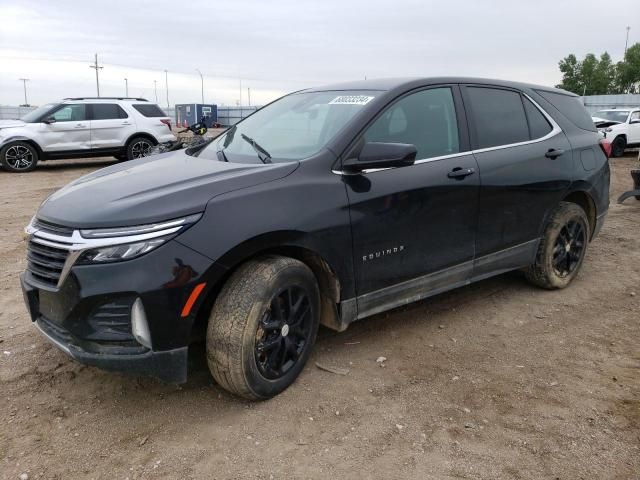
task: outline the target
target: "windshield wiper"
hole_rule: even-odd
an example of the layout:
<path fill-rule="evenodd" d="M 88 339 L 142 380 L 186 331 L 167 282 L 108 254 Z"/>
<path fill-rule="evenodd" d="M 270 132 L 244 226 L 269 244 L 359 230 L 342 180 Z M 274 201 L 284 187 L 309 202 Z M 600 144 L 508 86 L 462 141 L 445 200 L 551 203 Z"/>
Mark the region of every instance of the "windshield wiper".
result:
<path fill-rule="evenodd" d="M 262 147 L 252 138 L 244 134 L 241 134 L 241 137 L 246 141 L 253 147 L 256 152 L 259 159 L 265 164 L 272 163 L 270 153 Z"/>

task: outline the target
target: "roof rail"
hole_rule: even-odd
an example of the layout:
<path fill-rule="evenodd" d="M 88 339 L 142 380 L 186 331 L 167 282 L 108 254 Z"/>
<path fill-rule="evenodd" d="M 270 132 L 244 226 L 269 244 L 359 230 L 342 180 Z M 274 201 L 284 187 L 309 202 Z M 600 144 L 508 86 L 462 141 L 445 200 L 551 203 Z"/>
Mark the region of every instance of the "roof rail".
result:
<path fill-rule="evenodd" d="M 130 97 L 67 97 L 69 98 L 64 98 L 64 100 L 130 100 L 143 101 L 148 102 L 148 100 L 144 98 Z"/>

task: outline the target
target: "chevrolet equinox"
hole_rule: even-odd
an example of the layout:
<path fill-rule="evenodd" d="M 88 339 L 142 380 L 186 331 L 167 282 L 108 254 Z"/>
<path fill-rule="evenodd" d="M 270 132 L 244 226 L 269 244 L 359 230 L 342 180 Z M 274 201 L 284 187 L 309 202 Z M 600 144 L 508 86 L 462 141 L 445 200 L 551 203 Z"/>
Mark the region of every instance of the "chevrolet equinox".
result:
<path fill-rule="evenodd" d="M 272 102 L 203 146 L 110 166 L 80 178 L 45 199 L 27 228 L 27 267 L 20 280 L 32 321 L 52 343 L 80 362 L 118 371 L 154 376 L 168 382 L 186 382 L 188 350 L 193 341 L 205 339 L 208 364 L 215 381 L 230 392 L 251 399 L 265 399 L 280 393 L 296 379 L 309 357 L 320 324 L 342 332 L 351 322 L 510 270 L 522 269 L 529 282 L 546 289 L 566 288 L 580 270 L 588 245 L 601 229 L 609 204 L 608 148 L 577 96 L 559 89 L 504 81 L 448 77 L 444 78 L 370 80 L 298 91 Z"/>

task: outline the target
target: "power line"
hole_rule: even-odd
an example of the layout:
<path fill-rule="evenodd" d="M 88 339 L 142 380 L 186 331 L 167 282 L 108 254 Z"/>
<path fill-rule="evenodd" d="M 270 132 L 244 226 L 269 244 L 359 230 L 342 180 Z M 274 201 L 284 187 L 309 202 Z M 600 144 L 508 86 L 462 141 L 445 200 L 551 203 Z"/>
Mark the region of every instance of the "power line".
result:
<path fill-rule="evenodd" d="M 100 97 L 99 76 L 99 70 L 104 68 L 103 66 L 99 66 L 98 63 L 98 56 L 96 52 L 94 59 L 95 57 L 94 64 L 89 67 L 95 69 L 96 74 L 96 78 L 97 96 Z"/>

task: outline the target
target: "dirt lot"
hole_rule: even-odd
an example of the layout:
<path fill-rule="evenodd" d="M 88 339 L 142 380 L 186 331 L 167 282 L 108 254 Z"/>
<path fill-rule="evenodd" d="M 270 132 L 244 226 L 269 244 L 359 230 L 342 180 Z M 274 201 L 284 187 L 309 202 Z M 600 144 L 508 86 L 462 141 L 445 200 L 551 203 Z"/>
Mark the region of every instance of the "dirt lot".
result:
<path fill-rule="evenodd" d="M 82 366 L 60 353 L 38 334 L 27 317 L 17 280 L 26 263 L 22 230 L 41 201 L 57 187 L 108 162 L 98 161 L 45 163 L 34 173 L 17 175 L 0 172 L 0 332 L 0 478 L 73 478 L 128 479 L 141 478 L 291 478 L 640 479 L 640 203 L 630 199 L 623 207 L 613 203 L 601 236 L 591 246 L 582 273 L 568 290 L 549 292 L 529 287 L 518 273 L 504 275 L 354 324 L 342 335 L 323 329 L 311 361 L 295 385 L 279 397 L 263 403 L 249 403 L 230 396 L 214 384 L 201 357 L 195 354 L 189 382 L 179 388 L 144 378 L 131 378 Z M 613 159 L 612 200 L 630 185 L 629 169 L 635 158 Z M 316 361 L 350 370 L 344 377 L 314 367 Z M 375 361 L 378 356 L 388 357 L 382 366 Z"/>

